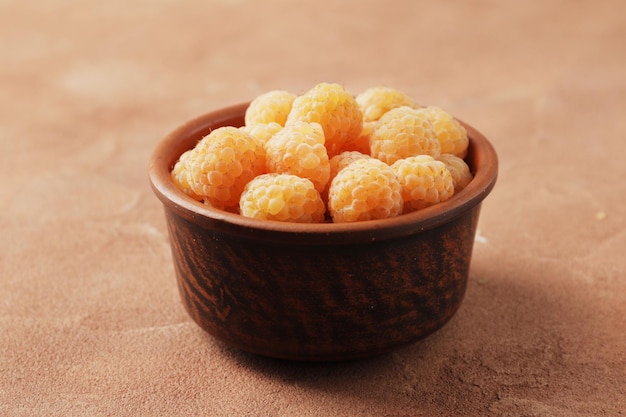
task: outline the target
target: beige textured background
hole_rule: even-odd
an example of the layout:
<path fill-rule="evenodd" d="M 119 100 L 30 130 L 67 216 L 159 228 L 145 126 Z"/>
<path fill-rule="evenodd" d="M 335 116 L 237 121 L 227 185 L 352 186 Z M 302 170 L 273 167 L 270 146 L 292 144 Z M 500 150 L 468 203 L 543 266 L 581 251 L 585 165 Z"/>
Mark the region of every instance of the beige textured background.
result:
<path fill-rule="evenodd" d="M 626 163 L 626 4 L 622 1 L 582 1 L 556 0 L 501 2 L 492 0 L 450 1 L 175 1 L 1 0 L 0 15 L 0 416 L 206 415 L 211 416 L 617 416 L 626 414 Z M 465 303 L 451 323 L 428 339 L 379 358 L 349 363 L 312 365 L 282 362 L 241 354 L 213 340 L 190 321 L 179 302 L 161 206 L 148 188 L 147 160 L 157 140 L 186 119 L 278 87 L 300 93 L 321 81 L 339 82 L 355 93 L 376 84 L 400 88 L 422 103 L 440 105 L 481 130 L 495 145 L 501 161 L 499 182 L 483 206 Z"/>

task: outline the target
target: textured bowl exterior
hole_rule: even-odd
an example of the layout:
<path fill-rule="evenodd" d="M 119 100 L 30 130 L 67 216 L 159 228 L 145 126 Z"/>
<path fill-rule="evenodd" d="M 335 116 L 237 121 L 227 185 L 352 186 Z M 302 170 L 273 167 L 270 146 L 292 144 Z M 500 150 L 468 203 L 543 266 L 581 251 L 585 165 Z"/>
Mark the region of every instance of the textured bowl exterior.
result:
<path fill-rule="evenodd" d="M 169 177 L 169 171 L 180 155 L 211 130 L 224 125 L 242 126 L 246 103 L 199 117 L 168 135 L 157 147 L 151 160 L 150 177 L 153 190 L 164 205 L 179 290 L 184 307 L 198 325 L 212 335 L 230 345 L 249 352 L 277 358 L 312 361 L 355 359 L 382 353 L 424 337 L 442 327 L 459 309 L 465 293 L 474 239 L 482 201 L 494 186 L 497 174 L 497 158 L 494 149 L 483 136 L 468 125 L 470 148 L 467 160 L 475 175 L 473 181 L 462 191 L 446 202 L 420 211 L 391 219 L 345 224 L 298 224 L 255 220 L 217 210 L 194 201 L 175 188 Z"/>

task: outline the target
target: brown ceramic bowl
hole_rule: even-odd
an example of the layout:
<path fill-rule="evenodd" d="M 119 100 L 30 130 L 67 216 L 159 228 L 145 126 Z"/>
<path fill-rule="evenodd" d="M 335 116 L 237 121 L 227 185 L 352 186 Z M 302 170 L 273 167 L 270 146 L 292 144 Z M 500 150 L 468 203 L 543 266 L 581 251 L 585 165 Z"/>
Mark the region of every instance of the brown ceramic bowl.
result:
<path fill-rule="evenodd" d="M 471 140 L 467 160 L 475 176 L 467 187 L 447 201 L 420 211 L 389 219 L 343 224 L 300 224 L 256 220 L 212 208 L 190 198 L 176 188 L 170 179 L 169 172 L 180 155 L 213 129 L 223 126 L 242 126 L 247 103 L 206 114 L 186 123 L 165 137 L 156 147 L 150 161 L 149 174 L 153 190 L 164 206 L 179 290 L 184 307 L 195 322 L 210 334 L 229 345 L 256 354 L 285 359 L 315 361 L 352 359 L 379 354 L 420 339 L 442 327 L 457 311 L 464 296 L 481 202 L 493 188 L 497 174 L 497 156 L 492 146 L 482 134 L 465 124 Z"/>

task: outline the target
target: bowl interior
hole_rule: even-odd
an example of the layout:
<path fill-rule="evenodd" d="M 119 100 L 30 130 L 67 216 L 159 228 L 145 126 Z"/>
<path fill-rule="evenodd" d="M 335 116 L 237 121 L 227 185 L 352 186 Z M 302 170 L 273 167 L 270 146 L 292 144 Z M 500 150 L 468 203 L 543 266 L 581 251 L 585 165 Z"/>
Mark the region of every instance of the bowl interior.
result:
<path fill-rule="evenodd" d="M 366 240 L 376 240 L 413 234 L 417 231 L 434 228 L 481 202 L 492 189 L 496 180 L 498 169 L 497 155 L 492 145 L 482 134 L 468 124 L 461 122 L 467 130 L 470 141 L 466 160 L 474 176 L 473 180 L 462 190 L 446 201 L 421 210 L 387 219 L 338 224 L 330 223 L 304 224 L 253 219 L 210 207 L 187 196 L 175 186 L 170 177 L 170 171 L 182 153 L 194 147 L 197 142 L 211 131 L 222 126 L 243 126 L 244 116 L 248 103 L 243 103 L 205 114 L 186 123 L 166 136 L 155 148 L 150 163 L 149 172 L 152 188 L 159 199 L 185 215 L 194 216 L 194 221 L 210 223 L 210 227 L 226 227 L 230 233 L 238 233 L 249 237 L 251 230 L 264 230 L 264 239 L 293 240 L 300 243 L 305 236 L 309 244 L 325 244 L 331 235 L 334 242 L 351 243 Z"/>

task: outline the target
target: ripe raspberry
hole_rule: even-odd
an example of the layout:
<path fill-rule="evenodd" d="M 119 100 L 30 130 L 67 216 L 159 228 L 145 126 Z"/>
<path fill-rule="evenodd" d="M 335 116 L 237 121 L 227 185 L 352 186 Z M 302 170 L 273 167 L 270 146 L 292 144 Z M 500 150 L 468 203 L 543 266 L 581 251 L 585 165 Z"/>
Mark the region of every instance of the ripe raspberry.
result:
<path fill-rule="evenodd" d="M 353 162 L 341 170 L 332 181 L 329 189 L 328 208 L 334 222 L 350 222 L 393 217 L 401 213 L 403 204 L 402 195 L 402 188 L 392 169 L 386 164 L 379 160 L 372 158 L 362 158 Z"/>
<path fill-rule="evenodd" d="M 432 157 L 427 155 L 419 155 L 396 161 L 391 167 L 397 176 L 402 186 L 402 194 L 404 202 L 404 208 L 403 213 L 415 211 L 446 200 L 452 196 L 454 192 L 454 186 L 452 177 L 444 163 L 436 160 Z"/>
<path fill-rule="evenodd" d="M 418 107 L 409 96 L 395 89 L 387 87 L 372 87 L 357 95 L 356 100 L 360 107 L 363 114 L 363 121 L 367 122 L 379 120 L 381 116 L 390 110 L 397 107 L 406 106 L 414 108 Z"/>
<path fill-rule="evenodd" d="M 273 90 L 256 97 L 249 105 L 245 113 L 245 125 L 250 126 L 257 124 L 266 124 L 271 122 L 275 122 L 283 126 L 291 109 L 294 99 L 295 101 L 296 95 L 282 90 Z"/>
<path fill-rule="evenodd" d="M 466 155 L 469 142 L 466 130 L 453 116 L 442 109 L 434 106 L 430 106 L 425 108 L 426 113 L 434 128 L 438 139 L 441 144 L 441 153 L 450 153 L 463 159 Z"/>
<path fill-rule="evenodd" d="M 297 121 L 316 122 L 322 126 L 326 140 L 325 145 L 328 151 L 328 155 L 331 157 L 340 152 L 345 143 L 357 137 L 361 133 L 363 120 L 361 111 L 358 104 L 352 95 L 347 92 L 344 87 L 338 84 L 320 83 L 304 94 L 295 99 L 286 123 L 290 124 Z"/>
<path fill-rule="evenodd" d="M 424 154 L 436 157 L 441 154 L 441 145 L 437 138 L 436 133 L 424 109 L 414 109 L 407 106 L 403 106 L 391 110 L 384 114 L 377 123 L 370 137 L 371 155 L 389 164 L 393 164 L 397 160 L 413 156 Z"/>
<path fill-rule="evenodd" d="M 265 144 L 266 156 L 266 167 L 268 172 L 279 173 L 287 173 L 310 179 L 318 191 L 322 192 L 328 182 L 330 171 L 329 158 L 324 143 L 324 132 L 318 123 L 295 122 L 286 126 Z"/>
<path fill-rule="evenodd" d="M 445 153 L 439 156 L 437 159 L 445 164 L 449 171 L 453 179 L 455 193 L 463 189 L 474 178 L 466 162 L 462 159 L 454 155 Z"/>
<path fill-rule="evenodd" d="M 289 174 L 263 174 L 255 178 L 247 184 L 241 196 L 240 203 L 240 214 L 244 216 L 258 219 L 283 221 L 303 223 L 315 223 L 324 221 L 325 213 L 325 206 L 318 192 L 310 180 Z"/>
<path fill-rule="evenodd" d="M 233 127 L 222 127 L 212 131 L 209 135 L 205 136 L 193 149 L 183 154 L 172 170 L 171 175 L 173 182 L 184 192 L 193 197 L 217 208 L 229 210 L 236 209 L 242 190 L 251 179 L 264 172 L 264 160 L 258 156 L 263 153 L 254 138 L 240 129 Z"/>

